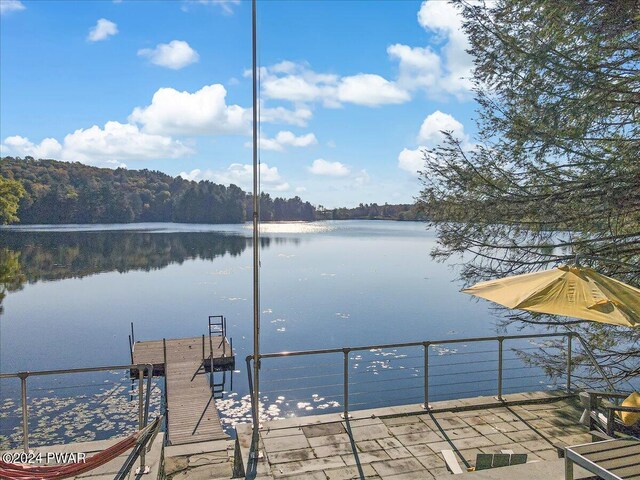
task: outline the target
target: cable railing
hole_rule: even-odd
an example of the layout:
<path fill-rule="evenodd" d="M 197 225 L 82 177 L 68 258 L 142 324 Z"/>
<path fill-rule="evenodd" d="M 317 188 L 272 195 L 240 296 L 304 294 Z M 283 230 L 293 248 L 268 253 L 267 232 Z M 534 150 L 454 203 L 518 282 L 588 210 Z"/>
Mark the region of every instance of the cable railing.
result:
<path fill-rule="evenodd" d="M 252 416 L 254 421 L 263 413 L 272 415 L 283 408 L 313 411 L 320 410 L 326 413 L 340 409 L 343 417 L 348 417 L 350 409 L 356 409 L 412 403 L 421 403 L 426 410 L 431 407 L 429 402 L 470 396 L 493 395 L 502 402 L 504 394 L 528 391 L 537 387 L 541 390 L 563 390 L 571 394 L 572 385 L 580 384 L 572 378 L 583 368 L 592 368 L 597 370 L 609 388 L 614 387 L 596 360 L 588 346 L 577 333 L 568 332 L 451 339 L 260 354 L 261 389 L 260 393 L 261 403 L 276 399 L 265 412 L 257 412 L 257 406 L 252 404 Z M 535 350 L 547 353 L 552 349 L 560 349 L 565 365 L 546 367 L 527 363 L 525 355 L 534 355 Z M 584 361 L 573 362 L 573 339 L 579 339 L 585 354 Z M 246 356 L 250 392 L 253 392 L 252 365 L 253 356 Z M 265 368 L 263 360 L 280 359 L 273 368 Z M 495 347 L 470 348 L 487 344 Z"/>
<path fill-rule="evenodd" d="M 20 413 L 22 437 L 22 445 L 25 452 L 29 452 L 30 438 L 30 420 L 28 392 L 40 392 L 47 393 L 55 390 L 68 389 L 82 390 L 88 388 L 111 386 L 112 390 L 104 391 L 105 399 L 121 384 L 107 380 L 100 383 L 91 382 L 72 385 L 54 386 L 38 386 L 28 389 L 28 380 L 33 378 L 32 383 L 36 384 L 41 383 L 35 379 L 39 378 L 67 374 L 94 374 L 118 370 L 127 370 L 130 375 L 131 388 L 128 393 L 131 399 L 137 395 L 138 428 L 142 429 L 147 425 L 150 407 L 153 375 L 153 364 L 130 364 L 128 365 L 117 365 L 83 368 L 31 371 L 11 373 L 0 373 L 0 380 L 7 379 L 20 379 Z M 138 388 L 136 393 L 134 386 L 136 378 L 132 375 L 137 373 Z M 38 400 L 32 399 L 32 406 L 37 406 Z M 141 455 L 141 461 L 144 465 L 144 451 Z"/>

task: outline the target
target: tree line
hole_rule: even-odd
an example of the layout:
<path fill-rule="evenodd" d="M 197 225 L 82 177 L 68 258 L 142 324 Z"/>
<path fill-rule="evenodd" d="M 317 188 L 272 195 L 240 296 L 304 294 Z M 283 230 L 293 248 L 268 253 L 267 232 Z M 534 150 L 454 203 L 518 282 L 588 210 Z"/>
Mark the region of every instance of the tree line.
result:
<path fill-rule="evenodd" d="M 196 182 L 168 175 L 159 171 L 98 168 L 82 164 L 45 159 L 3 157 L 0 161 L 0 223 L 47 224 L 69 224 L 152 222 L 203 223 L 242 223 L 251 220 L 253 213 L 252 196 L 235 185 L 226 186 L 207 181 Z M 263 192 L 260 197 L 260 221 L 296 221 L 370 219 L 417 220 L 422 218 L 413 204 L 390 205 L 361 204 L 357 207 L 326 209 L 322 206 L 316 207 L 297 196 L 287 199 L 278 197 L 274 198 Z"/>
<path fill-rule="evenodd" d="M 36 160 L 31 157 L 21 158 L 5 157 L 0 160 L 0 189 L 3 193 L 0 208 L 0 220 L 4 223 L 19 221 L 24 224 L 165 222 L 194 223 L 241 223 L 251 219 L 253 212 L 251 196 L 236 185 L 224 186 L 208 181 L 196 182 L 168 175 L 159 171 L 97 168 L 79 163 L 64 162 L 53 160 Z M 296 196 L 290 199 L 274 198 L 263 192 L 260 199 L 261 219 L 267 221 L 315 220 L 315 207 Z"/>
<path fill-rule="evenodd" d="M 390 204 L 378 205 L 377 203 L 367 204 L 360 203 L 357 207 L 351 208 L 338 208 L 328 209 L 321 205 L 319 205 L 316 211 L 316 219 L 323 220 L 365 220 L 388 220 L 411 221 L 425 220 L 425 214 L 414 204 Z"/>

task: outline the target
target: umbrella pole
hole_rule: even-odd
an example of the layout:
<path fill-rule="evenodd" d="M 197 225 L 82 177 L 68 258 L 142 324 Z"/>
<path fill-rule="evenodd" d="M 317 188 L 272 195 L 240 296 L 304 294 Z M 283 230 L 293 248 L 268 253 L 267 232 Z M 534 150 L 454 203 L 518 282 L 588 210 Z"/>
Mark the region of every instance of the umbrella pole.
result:
<path fill-rule="evenodd" d="M 608 385 L 612 392 L 616 390 L 613 384 L 607 376 L 602 368 L 597 361 L 592 351 L 586 342 L 579 334 L 569 331 L 570 336 L 576 337 L 580 342 L 583 348 L 590 359 L 592 363 L 596 369 L 601 375 Z"/>

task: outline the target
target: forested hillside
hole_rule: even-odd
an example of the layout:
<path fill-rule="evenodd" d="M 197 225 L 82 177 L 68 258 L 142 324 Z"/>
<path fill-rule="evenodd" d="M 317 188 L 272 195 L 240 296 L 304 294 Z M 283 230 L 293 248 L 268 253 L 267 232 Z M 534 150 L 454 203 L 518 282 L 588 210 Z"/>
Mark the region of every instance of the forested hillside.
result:
<path fill-rule="evenodd" d="M 321 205 L 317 208 L 316 215 L 317 220 L 354 220 L 358 219 L 375 220 L 391 220 L 408 221 L 425 220 L 424 214 L 419 210 L 415 204 L 390 204 L 378 205 L 377 203 L 365 204 L 360 203 L 358 207 L 350 208 L 343 208 L 326 209 Z"/>
<path fill-rule="evenodd" d="M 178 177 L 173 177 L 158 171 L 96 168 L 82 164 L 49 160 L 36 160 L 30 157 L 22 158 L 4 157 L 0 161 L 0 176 L 21 183 L 25 191 L 20 199 L 17 213 L 20 223 L 27 224 L 160 222 L 209 223 L 240 223 L 251 219 L 253 209 L 250 195 L 235 185 L 225 186 L 206 181 L 194 182 Z M 274 198 L 263 192 L 261 199 L 261 218 L 266 221 L 315 220 L 315 208 L 308 202 L 303 202 L 298 196 L 290 199 Z"/>

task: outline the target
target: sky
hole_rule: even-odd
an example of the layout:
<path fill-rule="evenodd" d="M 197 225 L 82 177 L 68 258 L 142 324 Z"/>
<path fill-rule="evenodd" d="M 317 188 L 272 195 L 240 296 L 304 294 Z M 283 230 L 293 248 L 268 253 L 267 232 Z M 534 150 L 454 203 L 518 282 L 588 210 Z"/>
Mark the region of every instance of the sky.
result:
<path fill-rule="evenodd" d="M 251 118 L 252 114 L 251 43 L 251 2 L 243 0 L 94 0 L 85 2 L 46 0 L 0 0 L 0 152 L 5 155 L 75 161 L 102 167 L 157 170 L 191 179 L 235 184 L 250 192 L 252 182 Z M 300 198 L 330 208 L 368 203 L 410 203 L 420 192 L 418 170 L 422 169 L 422 149 L 438 144 L 445 129 L 471 145 L 475 129 L 475 108 L 470 81 L 471 57 L 464 51 L 469 47 L 456 8 L 442 0 L 314 1 L 258 0 L 258 61 L 260 73 L 260 135 L 261 189 L 273 195 Z"/>

